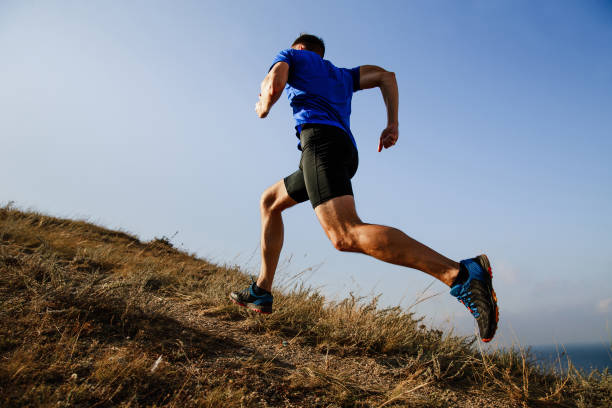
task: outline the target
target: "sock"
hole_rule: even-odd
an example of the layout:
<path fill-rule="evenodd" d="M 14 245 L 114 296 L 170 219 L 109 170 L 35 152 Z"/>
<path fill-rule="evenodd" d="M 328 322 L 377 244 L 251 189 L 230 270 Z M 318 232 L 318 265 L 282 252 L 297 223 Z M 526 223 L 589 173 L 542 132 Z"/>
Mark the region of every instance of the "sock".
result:
<path fill-rule="evenodd" d="M 469 273 L 467 269 L 463 263 L 460 263 L 459 273 L 453 282 L 454 283 L 450 286 L 452 287 L 458 284 L 460 284 L 464 282 L 468 279 L 469 275 Z"/>
<path fill-rule="evenodd" d="M 270 294 L 271 293 L 265 290 L 266 289 L 260 288 L 254 281 L 253 283 L 253 292 L 254 292 L 256 296 L 262 296 L 266 294 Z"/>

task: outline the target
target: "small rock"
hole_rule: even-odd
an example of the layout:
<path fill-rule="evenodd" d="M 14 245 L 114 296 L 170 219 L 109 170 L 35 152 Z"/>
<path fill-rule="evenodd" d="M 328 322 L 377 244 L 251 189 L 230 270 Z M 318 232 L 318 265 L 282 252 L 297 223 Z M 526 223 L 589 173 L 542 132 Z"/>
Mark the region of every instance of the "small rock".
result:
<path fill-rule="evenodd" d="M 158 367 L 162 360 L 162 355 L 160 355 L 156 361 L 154 363 L 150 370 L 151 373 L 155 372 L 155 371 Z"/>
<path fill-rule="evenodd" d="M 78 377 L 79 376 L 75 373 L 73 373 L 70 377 L 71 380 L 76 380 Z"/>

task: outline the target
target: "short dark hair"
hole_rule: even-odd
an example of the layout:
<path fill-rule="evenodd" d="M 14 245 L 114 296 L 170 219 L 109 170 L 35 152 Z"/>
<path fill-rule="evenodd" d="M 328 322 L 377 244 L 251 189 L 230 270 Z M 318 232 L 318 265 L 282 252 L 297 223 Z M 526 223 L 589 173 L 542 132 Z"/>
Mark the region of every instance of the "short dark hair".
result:
<path fill-rule="evenodd" d="M 309 34 L 303 33 L 293 42 L 292 47 L 298 44 L 302 44 L 308 50 L 316 53 L 323 57 L 325 52 L 325 47 L 324 43 L 322 39 L 316 36 Z"/>

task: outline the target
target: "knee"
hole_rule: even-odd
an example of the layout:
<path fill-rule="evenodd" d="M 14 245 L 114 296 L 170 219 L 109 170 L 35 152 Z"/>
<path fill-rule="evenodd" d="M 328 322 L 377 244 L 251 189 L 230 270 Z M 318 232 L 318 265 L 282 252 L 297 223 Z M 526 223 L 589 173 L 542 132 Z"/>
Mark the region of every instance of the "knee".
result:
<path fill-rule="evenodd" d="M 260 201 L 260 209 L 262 213 L 270 213 L 282 211 L 278 202 L 277 195 L 274 189 L 268 188 L 262 195 Z"/>
<path fill-rule="evenodd" d="M 330 240 L 335 248 L 340 251 L 345 252 L 359 252 L 358 242 L 354 235 L 349 231 L 343 231 L 341 232 L 334 232 L 328 233 Z"/>

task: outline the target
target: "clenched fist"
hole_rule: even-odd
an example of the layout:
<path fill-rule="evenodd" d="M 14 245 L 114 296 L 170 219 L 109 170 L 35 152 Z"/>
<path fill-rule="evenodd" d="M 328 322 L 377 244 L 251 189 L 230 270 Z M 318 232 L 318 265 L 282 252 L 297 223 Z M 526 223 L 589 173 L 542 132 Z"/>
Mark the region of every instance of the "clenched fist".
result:
<path fill-rule="evenodd" d="M 378 148 L 378 152 L 381 152 L 383 147 L 386 149 L 394 145 L 398 141 L 399 133 L 398 124 L 391 124 L 386 127 L 382 132 L 379 141 Z"/>

